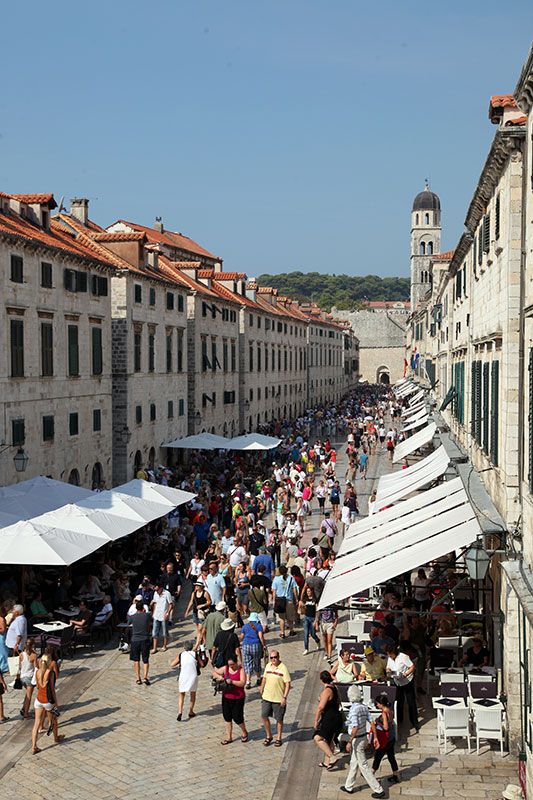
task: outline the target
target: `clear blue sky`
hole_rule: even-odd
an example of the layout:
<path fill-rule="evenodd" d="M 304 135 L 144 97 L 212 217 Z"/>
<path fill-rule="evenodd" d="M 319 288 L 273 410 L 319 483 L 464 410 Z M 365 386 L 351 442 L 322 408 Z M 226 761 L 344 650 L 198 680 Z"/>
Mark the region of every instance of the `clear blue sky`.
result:
<path fill-rule="evenodd" d="M 6 4 L 2 15 L 2 84 L 0 99 L 0 189 L 10 192 L 53 191 L 57 197 L 89 196 L 92 218 L 105 226 L 120 217 L 151 225 L 158 214 L 167 226 L 188 234 L 225 259 L 226 267 L 253 275 L 297 269 L 356 274 L 408 275 L 410 204 L 427 175 L 442 201 L 444 233 L 443 250 L 454 246 L 460 234 L 466 209 L 495 130 L 487 118 L 489 94 L 513 91 L 533 34 L 532 0 L 513 0 L 512 8 L 498 0 L 450 0 L 443 4 L 416 0 L 266 0 L 119 0 L 76 3 L 59 0 L 53 3 Z"/>

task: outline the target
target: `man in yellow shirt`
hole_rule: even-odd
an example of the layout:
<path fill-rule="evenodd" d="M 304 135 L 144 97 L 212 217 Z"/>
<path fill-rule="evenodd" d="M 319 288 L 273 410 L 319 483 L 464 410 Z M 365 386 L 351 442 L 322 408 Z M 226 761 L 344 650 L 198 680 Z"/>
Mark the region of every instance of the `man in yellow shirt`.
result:
<path fill-rule="evenodd" d="M 285 714 L 287 698 L 291 687 L 291 681 L 290 674 L 287 668 L 280 660 L 279 651 L 271 650 L 269 654 L 269 663 L 266 667 L 261 681 L 260 692 L 262 700 L 261 709 L 261 714 L 266 736 L 264 742 L 264 746 L 269 746 L 273 740 L 269 717 L 273 717 L 276 721 L 276 738 L 274 746 L 279 747 L 282 743 L 283 718 Z"/>
<path fill-rule="evenodd" d="M 378 655 L 377 656 L 371 647 L 366 647 L 364 651 L 365 658 L 362 664 L 359 680 L 367 680 L 374 681 L 386 679 L 386 672 L 384 660 Z"/>

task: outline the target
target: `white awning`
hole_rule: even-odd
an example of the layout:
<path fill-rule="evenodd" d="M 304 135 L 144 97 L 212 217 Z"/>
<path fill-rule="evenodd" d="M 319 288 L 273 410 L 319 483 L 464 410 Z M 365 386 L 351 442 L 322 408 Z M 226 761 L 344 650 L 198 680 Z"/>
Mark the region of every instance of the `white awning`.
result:
<path fill-rule="evenodd" d="M 215 435 L 210 433 L 199 434 L 173 440 L 162 445 L 163 447 L 181 449 L 209 450 L 220 449 L 228 449 L 231 440 L 224 437 Z"/>
<path fill-rule="evenodd" d="M 393 463 L 397 463 L 420 448 L 431 442 L 437 430 L 437 425 L 433 422 L 415 433 L 407 439 L 399 443 L 394 450 L 393 459 Z"/>
<path fill-rule="evenodd" d="M 463 485 L 459 478 L 453 478 L 423 492 L 416 494 L 408 499 L 387 508 L 379 511 L 370 516 L 359 519 L 348 527 L 345 533 L 345 537 L 339 549 L 339 553 L 345 548 L 349 551 L 352 538 L 357 538 L 375 529 L 406 516 L 459 491 Z"/>
<path fill-rule="evenodd" d="M 397 397 L 402 398 L 408 397 L 410 395 L 419 390 L 419 388 L 417 385 L 410 382 L 410 383 L 402 387 L 398 390 L 396 392 Z"/>
<path fill-rule="evenodd" d="M 403 432 L 407 432 L 414 429 L 419 428 L 427 423 L 429 419 L 429 414 L 425 413 L 423 416 L 408 423 L 410 424 L 405 424 L 403 428 L 402 427 Z"/>
<path fill-rule="evenodd" d="M 365 560 L 368 548 L 375 543 L 397 534 L 401 534 L 421 524 L 426 524 L 430 522 L 432 530 L 435 526 L 434 520 L 440 519 L 439 515 L 456 509 L 469 503 L 468 497 L 460 478 L 455 478 L 440 485 L 417 495 L 410 500 L 379 512 L 366 519 L 371 520 L 371 527 L 367 526 L 360 529 L 357 522 L 350 526 L 350 535 L 346 536 L 339 549 L 338 556 L 339 570 L 344 571 L 345 558 L 365 549 L 363 555 Z M 396 510 L 395 516 L 389 513 Z"/>
<path fill-rule="evenodd" d="M 424 408 L 428 405 L 426 399 L 422 399 L 413 404 L 406 408 L 402 410 L 401 415 L 403 417 L 407 417 Z"/>
<path fill-rule="evenodd" d="M 357 595 L 372 586 L 382 584 L 397 576 L 421 566 L 454 550 L 460 549 L 472 543 L 482 533 L 479 524 L 475 518 L 452 525 L 449 516 L 441 522 L 449 526 L 444 529 L 438 526 L 422 525 L 421 538 L 407 544 L 407 540 L 402 546 L 399 540 L 392 553 L 389 549 L 385 556 L 335 577 L 328 576 L 319 604 L 319 609 L 342 601 L 351 596 Z M 402 538 L 399 533 L 398 540 Z"/>
<path fill-rule="evenodd" d="M 425 400 L 425 394 L 426 394 L 424 390 L 419 390 L 416 394 L 412 395 L 409 400 L 409 406 L 412 406 L 422 400 Z"/>
<path fill-rule="evenodd" d="M 428 412 L 424 405 L 424 407 L 415 409 L 410 412 L 405 418 L 402 422 L 402 426 L 406 426 L 428 415 Z"/>
<path fill-rule="evenodd" d="M 445 473 L 450 460 L 442 444 L 438 449 L 427 457 L 411 467 L 381 478 L 378 484 L 375 506 L 377 508 L 394 503 L 435 480 Z"/>
<path fill-rule="evenodd" d="M 228 446 L 228 449 L 235 450 L 269 450 L 277 447 L 281 444 L 281 439 L 268 436 L 256 433 L 250 433 L 245 435 L 231 439 Z"/>

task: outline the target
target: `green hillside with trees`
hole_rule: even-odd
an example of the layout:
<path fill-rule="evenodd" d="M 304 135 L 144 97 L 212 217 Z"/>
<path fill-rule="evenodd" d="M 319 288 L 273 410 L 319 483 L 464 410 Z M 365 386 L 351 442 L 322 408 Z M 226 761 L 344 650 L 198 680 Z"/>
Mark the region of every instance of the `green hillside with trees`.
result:
<path fill-rule="evenodd" d="M 312 301 L 328 311 L 333 306 L 346 310 L 361 308 L 366 301 L 400 301 L 409 300 L 410 290 L 410 279 L 406 277 L 381 277 L 373 275 L 361 276 L 323 274 L 316 272 L 306 273 L 299 271 L 274 275 L 263 274 L 257 279 L 260 286 L 271 286 L 278 289 L 280 293 L 303 302 Z"/>

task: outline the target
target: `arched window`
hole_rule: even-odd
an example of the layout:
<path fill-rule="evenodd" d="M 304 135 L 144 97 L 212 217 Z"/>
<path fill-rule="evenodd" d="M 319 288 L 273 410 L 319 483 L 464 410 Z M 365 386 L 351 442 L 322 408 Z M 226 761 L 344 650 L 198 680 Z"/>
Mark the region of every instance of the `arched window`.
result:
<path fill-rule="evenodd" d="M 72 485 L 79 486 L 80 484 L 80 477 L 79 473 L 77 469 L 72 469 L 69 475 L 68 482 L 68 483 Z"/>
<path fill-rule="evenodd" d="M 425 224 L 428 225 L 430 224 L 430 217 L 429 213 L 426 213 L 425 216 Z"/>
<path fill-rule="evenodd" d="M 141 470 L 142 466 L 142 456 L 141 451 L 137 450 L 135 454 L 134 461 L 134 478 L 138 477 L 137 476 L 137 473 Z"/>
<path fill-rule="evenodd" d="M 427 246 L 427 253 L 430 255 L 434 254 L 433 253 L 433 243 L 434 242 L 430 241 Z"/>
<path fill-rule="evenodd" d="M 103 482 L 103 471 L 102 466 L 100 462 L 96 462 L 93 466 L 92 471 L 92 475 L 91 479 L 92 485 L 92 489 L 98 489 Z"/>
<path fill-rule="evenodd" d="M 419 254 L 421 255 L 425 255 L 426 251 L 426 249 L 425 242 L 420 242 Z"/>
<path fill-rule="evenodd" d="M 419 214 L 416 214 L 415 223 L 418 227 L 419 223 Z"/>

